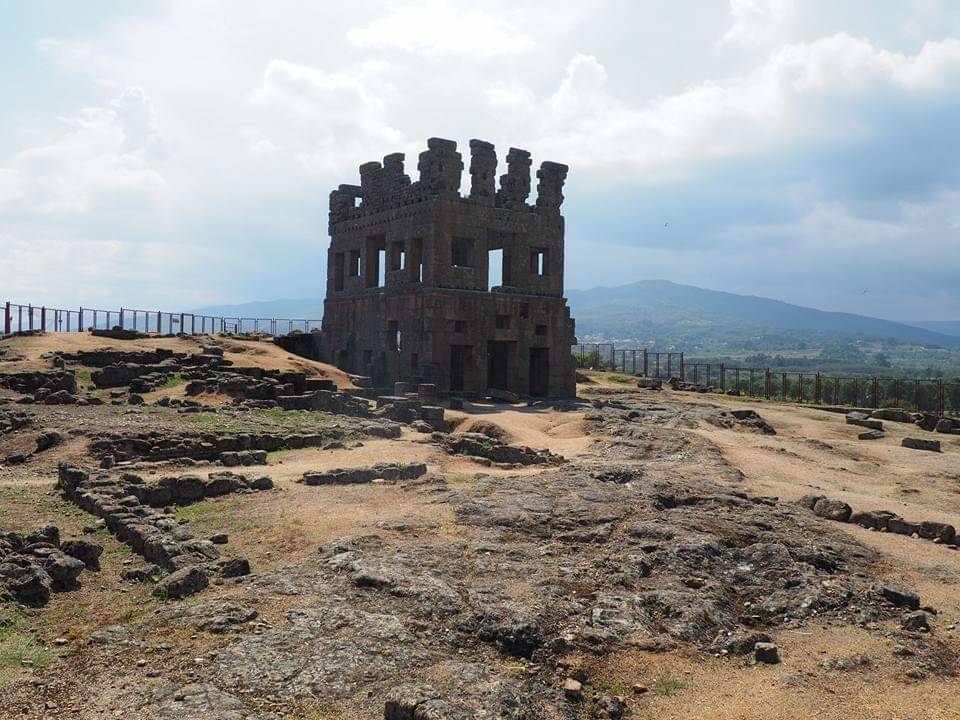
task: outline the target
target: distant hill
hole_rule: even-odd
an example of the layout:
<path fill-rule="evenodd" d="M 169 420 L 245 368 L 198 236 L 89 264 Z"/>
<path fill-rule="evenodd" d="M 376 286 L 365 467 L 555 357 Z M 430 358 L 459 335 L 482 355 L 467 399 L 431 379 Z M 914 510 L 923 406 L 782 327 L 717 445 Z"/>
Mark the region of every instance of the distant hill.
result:
<path fill-rule="evenodd" d="M 911 325 L 939 333 L 952 336 L 960 337 L 960 321 L 919 321 L 910 323 Z"/>
<path fill-rule="evenodd" d="M 220 317 L 275 318 L 305 320 L 320 320 L 323 316 L 323 299 L 279 299 L 266 301 L 255 301 L 241 304 L 209 306 L 192 310 L 192 313 Z"/>
<path fill-rule="evenodd" d="M 716 291 L 660 280 L 646 280 L 620 286 L 567 291 L 572 313 L 576 319 L 578 335 L 641 342 L 654 342 L 661 347 L 669 345 L 707 351 L 728 348 L 787 349 L 811 342 L 844 341 L 854 338 L 877 339 L 939 347 L 960 347 L 960 337 L 929 329 L 850 313 L 820 311 L 771 299 Z"/>
<path fill-rule="evenodd" d="M 766 298 L 715 291 L 661 280 L 646 280 L 615 287 L 599 287 L 588 290 L 569 290 L 567 294 L 580 338 L 655 345 L 661 348 L 672 346 L 690 351 L 717 352 L 728 350 L 789 350 L 833 342 L 850 342 L 859 338 L 949 348 L 960 348 L 960 323 L 927 323 L 911 325 L 847 313 L 821 311 Z M 196 308 L 194 312 L 213 316 L 300 319 L 319 320 L 323 315 L 323 299 L 283 299 Z"/>

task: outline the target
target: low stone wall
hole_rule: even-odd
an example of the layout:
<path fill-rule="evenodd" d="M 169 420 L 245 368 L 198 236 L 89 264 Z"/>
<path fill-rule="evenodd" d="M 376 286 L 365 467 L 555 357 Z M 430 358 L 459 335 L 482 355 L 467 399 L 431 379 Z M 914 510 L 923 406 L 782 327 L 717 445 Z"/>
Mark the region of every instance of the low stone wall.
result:
<path fill-rule="evenodd" d="M 427 473 L 427 466 L 423 463 L 400 464 L 396 463 L 384 463 L 366 467 L 326 470 L 328 471 L 306 472 L 297 482 L 308 485 L 336 485 L 370 483 L 376 480 L 383 480 L 388 482 L 415 479 Z"/>
<path fill-rule="evenodd" d="M 0 386 L 22 394 L 33 394 L 42 389 L 52 393 L 63 391 L 74 395 L 77 391 L 76 377 L 72 371 L 60 370 L 52 371 L 29 371 L 0 374 Z"/>
<path fill-rule="evenodd" d="M 485 459 L 498 464 L 515 466 L 520 465 L 559 464 L 566 462 L 564 458 L 547 450 L 537 450 L 524 446 L 509 445 L 485 435 L 477 433 L 458 433 L 454 434 L 434 433 L 432 439 L 449 453 Z"/>
<path fill-rule="evenodd" d="M 895 513 L 886 510 L 864 511 L 854 511 L 848 503 L 818 495 L 806 495 L 798 500 L 798 504 L 810 510 L 820 517 L 840 522 L 856 524 L 864 528 L 930 540 L 939 544 L 945 544 L 960 547 L 960 538 L 952 525 L 935 521 L 907 521 Z"/>
<path fill-rule="evenodd" d="M 184 458 L 209 461 L 221 459 L 222 454 L 250 451 L 271 451 L 309 447 L 324 447 L 332 441 L 341 440 L 345 433 L 339 429 L 333 429 L 322 434 L 278 434 L 270 433 L 223 435 L 208 433 L 188 433 L 176 435 L 165 435 L 159 432 L 102 435 L 90 441 L 90 452 L 100 459 L 110 456 L 117 462 L 136 460 L 158 461 Z M 400 437 L 400 428 L 397 424 L 371 423 L 362 423 L 358 430 L 363 435 L 392 438 Z"/>
<path fill-rule="evenodd" d="M 249 480 L 244 476 L 231 473 L 212 473 L 205 479 L 192 475 L 162 479 L 155 485 L 148 485 L 138 476 L 127 474 L 117 477 L 101 471 L 92 475 L 82 468 L 64 463 L 59 466 L 58 486 L 66 497 L 83 509 L 103 519 L 108 530 L 145 559 L 172 574 L 159 586 L 158 594 L 165 597 L 181 597 L 206 587 L 210 575 L 233 577 L 250 574 L 249 562 L 242 558 L 222 558 L 213 541 L 197 538 L 172 516 L 154 508 L 173 504 L 187 504 L 230 492 L 245 492 L 272 488 L 272 481 L 266 477 Z"/>

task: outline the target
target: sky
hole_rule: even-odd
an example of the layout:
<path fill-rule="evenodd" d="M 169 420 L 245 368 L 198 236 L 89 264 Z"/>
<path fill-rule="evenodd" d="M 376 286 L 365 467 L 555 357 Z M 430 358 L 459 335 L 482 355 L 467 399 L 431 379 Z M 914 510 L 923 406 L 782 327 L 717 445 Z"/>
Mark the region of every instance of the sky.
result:
<path fill-rule="evenodd" d="M 242 0 L 0 0 L 0 300 L 51 305 L 183 309 L 215 304 L 324 295 L 327 194 L 340 183 L 358 183 L 357 166 L 396 151 L 406 152 L 408 173 L 416 179 L 416 158 L 430 136 L 451 138 L 468 158 L 471 137 L 495 142 L 502 164 L 511 145 L 571 166 L 565 190 L 567 287 L 586 288 L 656 278 L 898 320 L 960 320 L 960 5 L 954 0 L 710 0 L 411 2 L 246 2 Z"/>

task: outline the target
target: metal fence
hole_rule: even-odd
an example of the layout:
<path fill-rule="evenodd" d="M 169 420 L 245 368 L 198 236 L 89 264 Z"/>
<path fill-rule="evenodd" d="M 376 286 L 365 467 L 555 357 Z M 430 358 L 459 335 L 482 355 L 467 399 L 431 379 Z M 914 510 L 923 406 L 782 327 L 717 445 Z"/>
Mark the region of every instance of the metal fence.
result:
<path fill-rule="evenodd" d="M 23 331 L 43 330 L 49 332 L 83 332 L 90 328 L 101 329 L 120 328 L 158 334 L 257 333 L 275 336 L 285 335 L 296 331 L 309 332 L 320 328 L 322 320 L 300 319 L 230 317 L 125 308 L 110 310 L 88 308 L 66 309 L 6 302 L 0 310 L 3 314 L 0 327 L 5 335 Z"/>
<path fill-rule="evenodd" d="M 682 379 L 685 374 L 683 352 L 652 352 L 646 349 L 618 348 L 612 343 L 575 344 L 572 348 L 578 367 L 585 369 L 622 372 L 649 377 L 661 378 L 678 377 Z"/>
<path fill-rule="evenodd" d="M 960 382 L 949 382 L 942 379 L 847 376 L 824 375 L 818 372 L 775 372 L 765 368 L 729 367 L 722 363 L 690 363 L 685 366 L 685 380 L 690 383 L 716 388 L 721 392 L 793 402 L 869 408 L 897 407 L 918 412 L 960 415 Z"/>
<path fill-rule="evenodd" d="M 897 407 L 911 411 L 960 416 L 960 382 L 950 382 L 942 379 L 848 376 L 827 375 L 817 372 L 776 372 L 766 368 L 731 367 L 725 364 L 686 360 L 684 352 L 652 352 L 646 349 L 618 348 L 612 343 L 590 343 L 571 346 L 578 367 L 584 369 L 621 372 L 645 377 L 670 378 L 709 388 L 716 392 L 791 402 L 868 408 Z"/>

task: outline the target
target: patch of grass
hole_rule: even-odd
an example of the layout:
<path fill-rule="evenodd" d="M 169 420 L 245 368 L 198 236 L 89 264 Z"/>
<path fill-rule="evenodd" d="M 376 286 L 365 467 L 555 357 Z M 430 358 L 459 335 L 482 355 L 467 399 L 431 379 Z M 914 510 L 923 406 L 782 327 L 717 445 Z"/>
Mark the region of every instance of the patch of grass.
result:
<path fill-rule="evenodd" d="M 687 687 L 687 683 L 676 677 L 668 675 L 655 680 L 652 686 L 653 691 L 658 695 L 665 697 L 670 697 L 675 695 Z"/>
<path fill-rule="evenodd" d="M 172 388 L 183 384 L 185 380 L 180 372 L 176 372 L 167 376 L 165 382 L 157 389 L 163 389 Z"/>
<path fill-rule="evenodd" d="M 56 660 L 56 653 L 51 649 L 39 643 L 24 631 L 26 624 L 23 618 L 17 613 L 7 610 L 0 614 L 0 666 L 8 668 L 16 668 L 25 667 L 42 668 L 48 666 Z"/>
<path fill-rule="evenodd" d="M 179 520 L 187 520 L 197 531 L 226 530 L 239 531 L 260 528 L 260 523 L 248 515 L 242 508 L 242 500 L 235 498 L 229 498 L 216 502 L 209 501 L 178 507 L 174 516 Z"/>
<path fill-rule="evenodd" d="M 609 380 L 609 382 L 621 384 L 629 384 L 635 381 L 634 377 L 629 375 L 618 373 L 607 373 L 604 377 Z"/>

